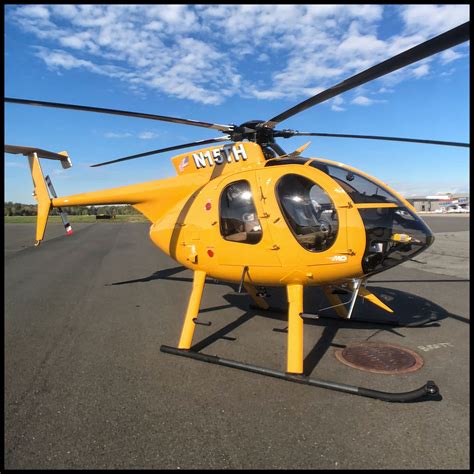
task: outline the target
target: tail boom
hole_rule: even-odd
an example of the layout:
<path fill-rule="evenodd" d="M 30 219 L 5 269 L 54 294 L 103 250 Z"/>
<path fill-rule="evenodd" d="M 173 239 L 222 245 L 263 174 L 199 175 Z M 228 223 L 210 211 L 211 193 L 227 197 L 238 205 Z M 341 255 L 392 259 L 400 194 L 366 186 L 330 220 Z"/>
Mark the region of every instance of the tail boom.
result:
<path fill-rule="evenodd" d="M 163 216 L 165 212 L 176 204 L 180 200 L 193 193 L 202 183 L 203 179 L 198 179 L 194 176 L 190 176 L 184 177 L 182 176 L 125 186 L 55 198 L 51 200 L 52 207 L 77 206 L 104 205 L 130 204 L 140 212 L 146 216 L 150 222 L 154 223 Z"/>

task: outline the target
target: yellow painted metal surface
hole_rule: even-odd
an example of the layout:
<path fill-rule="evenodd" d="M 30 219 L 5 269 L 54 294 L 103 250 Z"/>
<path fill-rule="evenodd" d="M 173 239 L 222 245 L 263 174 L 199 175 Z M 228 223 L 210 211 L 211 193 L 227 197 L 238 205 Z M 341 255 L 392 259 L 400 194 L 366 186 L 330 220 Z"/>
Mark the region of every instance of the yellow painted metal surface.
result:
<path fill-rule="evenodd" d="M 230 145 L 219 145 L 190 152 L 179 155 L 171 159 L 176 171 L 179 176 L 189 175 L 204 174 L 208 176 L 208 179 L 213 179 L 220 176 L 250 169 L 255 167 L 264 165 L 265 159 L 260 146 L 251 142 L 238 142 Z"/>
<path fill-rule="evenodd" d="M 325 285 L 363 276 L 362 259 L 366 246 L 366 234 L 359 208 L 394 207 L 396 204 L 355 204 L 341 186 L 331 177 L 315 167 L 309 166 L 311 159 L 305 165 L 287 164 L 268 166 L 260 146 L 250 142 L 239 142 L 231 145 L 215 146 L 175 156 L 172 160 L 178 175 L 171 178 L 52 199 L 52 206 L 96 205 L 130 203 L 151 221 L 150 238 L 158 247 L 187 268 L 202 271 L 214 278 L 234 282 L 240 282 L 244 266 L 249 267 L 245 281 L 257 285 L 284 286 L 290 284 Z M 282 175 L 296 174 L 318 184 L 332 200 L 338 216 L 338 234 L 332 245 L 324 251 L 309 251 L 298 242 L 288 225 L 278 203 L 275 188 Z M 221 194 L 227 185 L 242 179 L 249 184 L 255 208 L 262 231 L 261 241 L 253 244 L 227 240 L 221 234 L 219 205 Z M 354 168 L 330 161 L 317 159 L 328 163 L 346 167 L 374 181 L 412 208 L 402 197 L 379 181 Z"/>
<path fill-rule="evenodd" d="M 36 241 L 35 245 L 38 246 L 44 237 L 44 235 L 51 205 L 51 200 L 49 194 L 43 175 L 40 163 L 36 153 L 32 153 L 28 155 L 29 164 L 34 185 L 34 192 L 33 194 L 35 199 L 38 203 L 38 208 L 36 232 Z"/>
<path fill-rule="evenodd" d="M 198 270 L 194 272 L 193 285 L 185 317 L 179 342 L 178 348 L 183 349 L 189 349 L 191 346 L 195 328 L 195 324 L 194 319 L 198 317 L 199 309 L 201 300 L 206 277 L 206 273 Z"/>
<path fill-rule="evenodd" d="M 359 295 L 364 298 L 376 305 L 382 309 L 388 312 L 393 313 L 393 310 L 384 303 L 375 295 L 364 287 L 360 287 L 359 291 Z"/>
<path fill-rule="evenodd" d="M 333 293 L 333 288 L 324 286 L 322 288 L 325 295 L 331 306 L 334 306 L 334 310 L 337 312 L 338 316 L 344 319 L 347 319 L 348 313 L 347 307 L 343 304 L 339 296 Z"/>
<path fill-rule="evenodd" d="M 184 266 L 194 271 L 193 285 L 177 348 L 187 350 L 191 348 L 206 276 L 229 282 L 242 282 L 249 295 L 260 308 L 268 310 L 269 304 L 257 293 L 256 286 L 286 286 L 289 305 L 288 318 L 287 373 L 303 374 L 303 286 L 320 286 L 340 317 L 347 319 L 348 312 L 338 296 L 332 293 L 334 285 L 345 284 L 350 280 L 364 278 L 362 262 L 367 247 L 365 227 L 359 209 L 399 207 L 392 203 L 371 203 L 355 204 L 336 180 L 316 167 L 310 166 L 313 158 L 302 164 L 281 162 L 276 166 L 268 166 L 260 146 L 249 142 L 240 142 L 229 146 L 216 146 L 182 154 L 171 159 L 177 172 L 175 177 L 97 191 L 50 199 L 37 156 L 33 154 L 29 158 L 38 203 L 37 240 L 42 240 L 50 207 L 117 204 L 130 204 L 146 216 L 151 223 L 149 235 L 154 244 Z M 300 234 L 295 234 L 287 221 L 277 193 L 279 180 L 287 174 L 298 175 L 300 180 L 317 184 L 326 194 L 337 217 L 337 234 L 328 247 L 317 248 L 305 246 Z M 245 221 L 244 214 L 228 217 L 244 224 L 236 233 L 223 235 L 225 227 L 221 225 L 221 198 L 227 187 L 237 182 L 246 183 L 246 200 L 252 204 L 249 221 Z M 327 160 L 320 160 L 358 173 L 371 180 L 399 199 L 400 203 L 413 212 L 413 208 L 405 199 L 376 179 L 356 169 Z M 363 286 L 358 294 L 386 311 L 393 311 Z M 396 233 L 391 236 L 393 242 L 402 243 L 410 241 L 404 233 Z M 226 194 L 222 205 L 229 207 L 229 198 Z"/>
<path fill-rule="evenodd" d="M 170 208 L 174 206 L 179 199 L 183 198 L 193 192 L 197 186 L 206 182 L 205 177 L 191 177 L 176 177 L 98 191 L 67 196 L 59 197 L 52 200 L 53 207 L 70 206 L 98 205 L 117 204 L 131 204 L 146 216 L 151 222 L 155 222 L 167 212 Z"/>
<path fill-rule="evenodd" d="M 211 222 L 219 221 L 219 197 L 224 188 L 238 179 L 247 181 L 250 185 L 252 192 L 252 198 L 262 230 L 262 238 L 257 244 L 248 244 L 226 240 L 221 235 L 219 224 L 213 226 L 209 234 L 205 233 L 206 229 L 201 228 L 206 240 L 215 242 L 214 249 L 217 258 L 211 263 L 226 266 L 238 266 L 241 274 L 243 266 L 248 266 L 251 270 L 249 272 L 252 278 L 256 267 L 261 268 L 263 272 L 269 267 L 281 267 L 281 264 L 278 253 L 274 249 L 274 242 L 271 235 L 268 219 L 265 215 L 265 211 L 262 205 L 258 190 L 255 171 L 250 170 L 241 172 L 237 175 L 233 175 L 226 177 L 216 184 L 208 195 L 204 196 L 205 203 L 212 202 L 212 207 L 210 211 Z M 212 200 L 212 193 L 216 193 L 216 198 Z"/>
<path fill-rule="evenodd" d="M 251 297 L 257 306 L 262 309 L 267 309 L 270 307 L 266 300 L 257 294 L 257 290 L 256 290 L 255 286 L 247 282 L 244 282 L 244 286 L 247 292 Z"/>
<path fill-rule="evenodd" d="M 289 306 L 288 315 L 288 335 L 287 358 L 287 373 L 302 374 L 303 372 L 303 330 L 304 326 L 302 317 L 300 316 L 303 312 L 303 285 L 299 284 L 291 284 L 287 286 L 287 293 Z"/>
<path fill-rule="evenodd" d="M 354 207 L 348 208 L 349 197 L 333 179 L 315 168 L 296 165 L 281 165 L 283 166 L 237 171 L 211 180 L 171 208 L 152 227 L 150 236 L 159 247 L 188 268 L 203 270 L 214 278 L 237 282 L 241 279 L 243 268 L 248 265 L 250 279 L 257 284 L 278 286 L 297 282 L 309 285 L 318 285 L 328 282 L 362 275 L 361 258 L 365 248 L 365 233 L 363 223 L 358 212 Z M 339 233 L 335 242 L 326 252 L 310 252 L 299 244 L 290 230 L 276 200 L 275 185 L 280 177 L 287 173 L 296 173 L 318 183 L 334 200 L 339 218 Z M 262 239 L 256 245 L 226 240 L 222 237 L 220 229 L 219 199 L 226 186 L 238 180 L 244 180 L 250 184 L 253 200 L 262 229 Z"/>
<path fill-rule="evenodd" d="M 398 207 L 398 205 L 394 203 L 359 203 L 354 206 L 358 209 L 367 209 L 386 208 L 393 208 Z"/>

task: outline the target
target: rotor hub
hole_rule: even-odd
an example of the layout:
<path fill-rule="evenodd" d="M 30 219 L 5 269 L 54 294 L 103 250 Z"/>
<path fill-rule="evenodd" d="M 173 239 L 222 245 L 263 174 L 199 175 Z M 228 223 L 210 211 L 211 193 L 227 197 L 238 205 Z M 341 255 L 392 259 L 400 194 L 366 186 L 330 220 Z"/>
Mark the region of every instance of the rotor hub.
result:
<path fill-rule="evenodd" d="M 230 134 L 233 141 L 240 141 L 246 139 L 252 142 L 254 142 L 262 146 L 265 146 L 271 143 L 275 143 L 274 134 L 275 131 L 271 128 L 262 126 L 265 122 L 264 120 L 252 120 L 243 123 L 239 126 L 236 126 Z"/>

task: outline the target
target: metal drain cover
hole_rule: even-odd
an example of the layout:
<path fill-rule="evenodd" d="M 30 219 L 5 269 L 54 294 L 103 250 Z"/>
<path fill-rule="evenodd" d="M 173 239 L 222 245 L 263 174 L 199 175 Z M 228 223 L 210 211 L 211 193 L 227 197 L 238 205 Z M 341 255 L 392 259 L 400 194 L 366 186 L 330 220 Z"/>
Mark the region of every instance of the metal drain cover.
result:
<path fill-rule="evenodd" d="M 423 359 L 413 351 L 409 349 L 391 344 L 379 343 L 361 343 L 348 346 L 346 348 L 337 350 L 335 354 L 338 360 L 348 366 L 361 370 L 375 373 L 388 374 L 402 374 L 415 371 L 419 369 L 423 366 Z"/>

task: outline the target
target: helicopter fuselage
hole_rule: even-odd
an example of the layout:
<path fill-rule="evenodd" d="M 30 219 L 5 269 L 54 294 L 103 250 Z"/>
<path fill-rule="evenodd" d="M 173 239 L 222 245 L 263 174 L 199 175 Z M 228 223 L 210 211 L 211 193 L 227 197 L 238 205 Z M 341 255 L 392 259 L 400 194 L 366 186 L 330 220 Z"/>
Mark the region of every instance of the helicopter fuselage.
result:
<path fill-rule="evenodd" d="M 282 286 L 297 282 L 306 285 L 323 285 L 332 282 L 359 278 L 388 269 L 419 253 L 430 245 L 433 239 L 431 232 L 405 199 L 379 181 L 353 168 L 326 160 L 305 158 L 265 160 L 261 147 L 253 143 L 242 142 L 231 147 L 214 147 L 207 150 L 181 155 L 173 159 L 181 178 L 194 176 L 195 189 L 179 200 L 151 225 L 150 234 L 152 241 L 173 258 L 190 269 L 205 271 L 210 277 L 238 283 L 242 278 L 256 285 Z M 237 146 L 241 160 L 221 159 L 207 162 L 206 174 L 196 159 L 194 169 L 188 156 L 232 156 Z M 372 186 L 375 196 L 365 194 L 361 203 L 361 192 L 349 185 L 356 181 L 355 176 L 366 186 Z M 346 184 L 333 174 L 350 177 Z M 179 188 L 183 184 L 178 178 L 173 178 Z M 183 159 L 189 164 L 182 169 Z"/>
<path fill-rule="evenodd" d="M 162 180 L 53 199 L 53 207 L 93 204 L 130 203 L 151 221 L 150 238 L 162 250 L 183 265 L 191 269 L 204 271 L 209 277 L 232 282 L 244 281 L 255 285 L 284 286 L 289 284 L 322 285 L 366 277 L 397 265 L 426 249 L 433 241 L 432 233 L 408 201 L 380 181 L 347 165 L 317 158 L 306 158 L 290 156 L 267 159 L 262 146 L 251 142 L 240 142 L 230 145 L 206 148 L 171 158 L 178 176 Z"/>

